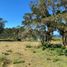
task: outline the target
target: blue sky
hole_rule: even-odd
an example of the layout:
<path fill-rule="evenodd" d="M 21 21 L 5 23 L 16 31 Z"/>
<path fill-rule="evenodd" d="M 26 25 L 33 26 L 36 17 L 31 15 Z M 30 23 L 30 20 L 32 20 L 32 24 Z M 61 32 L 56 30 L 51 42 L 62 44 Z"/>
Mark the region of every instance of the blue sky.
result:
<path fill-rule="evenodd" d="M 21 23 L 21 22 L 23 19 L 24 14 L 28 12 L 31 12 L 30 8 L 29 3 L 30 0 L 0 0 L 0 18 L 3 18 L 8 21 L 5 26 L 8 27 L 15 27 L 22 24 Z"/>
<path fill-rule="evenodd" d="M 0 0 L 0 17 L 3 18 L 9 22 L 6 23 L 6 27 L 15 27 L 22 24 L 21 23 L 21 22 L 23 19 L 24 14 L 28 12 L 32 12 L 31 11 L 29 7 L 29 1 L 31 0 Z"/>

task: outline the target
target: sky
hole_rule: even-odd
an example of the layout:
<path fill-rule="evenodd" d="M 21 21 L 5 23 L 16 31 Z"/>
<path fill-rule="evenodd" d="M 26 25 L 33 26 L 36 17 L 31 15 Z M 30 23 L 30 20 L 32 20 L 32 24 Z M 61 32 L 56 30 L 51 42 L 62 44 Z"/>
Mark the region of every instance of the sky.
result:
<path fill-rule="evenodd" d="M 0 18 L 4 18 L 4 20 L 8 20 L 7 21 L 5 25 L 5 27 L 9 27 L 7 28 L 12 27 L 10 28 L 15 27 L 17 26 L 22 24 L 21 23 L 23 19 L 24 14 L 30 12 L 31 12 L 29 4 L 30 0 L 0 0 Z M 51 12 L 51 11 L 50 10 L 50 12 Z"/>
<path fill-rule="evenodd" d="M 4 20 L 8 20 L 7 21 L 5 25 L 5 27 L 9 27 L 7 28 L 11 27 L 9 28 L 15 27 L 19 25 L 21 25 L 21 23 L 23 19 L 24 14 L 28 12 L 31 12 L 30 8 L 29 3 L 30 0 L 0 0 L 0 18 L 4 18 Z"/>

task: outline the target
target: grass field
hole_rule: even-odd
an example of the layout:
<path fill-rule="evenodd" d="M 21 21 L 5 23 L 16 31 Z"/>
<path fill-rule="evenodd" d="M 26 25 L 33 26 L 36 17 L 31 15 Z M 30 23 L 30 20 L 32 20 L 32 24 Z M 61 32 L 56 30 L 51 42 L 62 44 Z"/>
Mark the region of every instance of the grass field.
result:
<path fill-rule="evenodd" d="M 42 50 L 42 47 L 39 47 L 40 43 L 38 42 L 0 42 L 0 67 L 67 67 L 67 56 L 63 55 L 58 55 L 57 51 L 56 50 L 52 50 L 48 49 Z"/>

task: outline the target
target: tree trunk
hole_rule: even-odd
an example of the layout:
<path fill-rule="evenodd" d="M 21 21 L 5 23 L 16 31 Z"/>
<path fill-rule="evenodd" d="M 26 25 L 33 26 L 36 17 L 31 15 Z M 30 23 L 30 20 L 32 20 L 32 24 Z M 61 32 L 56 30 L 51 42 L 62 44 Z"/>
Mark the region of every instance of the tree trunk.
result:
<path fill-rule="evenodd" d="M 45 41 L 45 33 L 41 32 L 40 36 L 41 44 L 44 45 Z"/>
<path fill-rule="evenodd" d="M 65 46 L 67 45 L 67 33 L 66 31 L 62 37 L 63 43 L 64 47 Z"/>
<path fill-rule="evenodd" d="M 46 42 L 49 43 L 49 42 L 52 38 L 51 34 L 50 33 L 52 32 L 47 32 L 46 35 Z"/>

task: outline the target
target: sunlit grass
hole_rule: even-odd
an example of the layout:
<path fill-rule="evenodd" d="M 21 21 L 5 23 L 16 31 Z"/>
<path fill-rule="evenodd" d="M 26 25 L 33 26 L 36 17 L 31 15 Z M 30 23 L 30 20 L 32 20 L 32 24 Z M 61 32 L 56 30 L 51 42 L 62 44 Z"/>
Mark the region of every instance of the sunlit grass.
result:
<path fill-rule="evenodd" d="M 10 60 L 12 65 L 14 66 L 12 67 L 23 67 L 21 66 L 26 67 L 45 67 L 43 66 L 48 67 L 67 67 L 67 56 L 65 55 L 67 53 L 66 50 L 66 48 L 58 48 L 53 49 L 47 48 L 45 50 L 41 49 L 44 48 L 39 44 L 41 43 L 35 42 L 1 42 L 0 45 L 0 54 L 1 52 L 0 57 L 2 59 L 2 57 L 6 58 Z M 63 49 L 65 53 L 65 54 L 62 54 L 61 53 L 62 50 L 60 49 Z M 9 55 L 5 55 L 4 53 L 9 53 Z M 0 61 L 0 63 L 1 63 L 5 60 L 1 60 L 3 61 Z M 3 55 L 5 56 L 2 56 Z"/>

